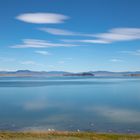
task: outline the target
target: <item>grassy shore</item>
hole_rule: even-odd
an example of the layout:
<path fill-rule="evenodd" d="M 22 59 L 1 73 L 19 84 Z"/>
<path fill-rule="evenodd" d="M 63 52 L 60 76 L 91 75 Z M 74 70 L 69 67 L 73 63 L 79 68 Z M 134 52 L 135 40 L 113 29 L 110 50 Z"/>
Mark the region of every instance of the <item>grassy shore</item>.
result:
<path fill-rule="evenodd" d="M 0 132 L 0 140 L 140 140 L 140 135 L 124 134 L 103 134 L 99 133 L 77 132 Z"/>

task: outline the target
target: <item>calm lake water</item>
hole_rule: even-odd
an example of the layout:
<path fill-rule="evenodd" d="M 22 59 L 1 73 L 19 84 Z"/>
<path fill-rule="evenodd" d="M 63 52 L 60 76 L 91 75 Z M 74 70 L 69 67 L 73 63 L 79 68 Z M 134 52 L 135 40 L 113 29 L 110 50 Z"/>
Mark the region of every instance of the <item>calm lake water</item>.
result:
<path fill-rule="evenodd" d="M 111 132 L 134 133 L 140 133 L 140 78 L 110 78 L 70 77 L 50 77 L 46 78 L 0 78 L 0 130 L 46 130 L 51 129 L 60 130 L 77 131 L 78 129 L 82 131 L 90 131 Z"/>

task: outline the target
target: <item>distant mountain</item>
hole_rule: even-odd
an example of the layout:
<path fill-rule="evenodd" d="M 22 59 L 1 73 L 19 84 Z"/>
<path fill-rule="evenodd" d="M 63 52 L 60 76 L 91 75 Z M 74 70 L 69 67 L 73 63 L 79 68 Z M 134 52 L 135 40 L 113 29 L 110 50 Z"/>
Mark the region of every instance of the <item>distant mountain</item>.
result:
<path fill-rule="evenodd" d="M 103 71 L 89 71 L 92 73 L 96 76 L 130 76 L 132 74 L 140 74 L 140 71 L 128 72 L 130 71 L 124 72 L 117 72 Z"/>
<path fill-rule="evenodd" d="M 60 71 L 48 71 L 47 74 L 62 74 L 62 75 L 66 74 L 70 74 L 70 72 Z"/>
<path fill-rule="evenodd" d="M 66 74 L 69 74 L 69 72 L 61 71 L 47 71 L 49 72 L 45 71 L 37 71 L 23 70 L 20 70 L 16 71 L 0 71 L 0 76 L 27 76 L 25 77 L 30 76 L 62 76 Z"/>
<path fill-rule="evenodd" d="M 23 76 L 23 77 L 27 76 L 26 77 L 30 76 L 34 77 L 32 76 L 99 76 L 97 77 L 106 76 L 118 77 L 121 76 L 140 76 L 140 71 L 131 72 L 127 71 L 129 72 L 118 72 L 102 71 L 95 71 L 83 72 L 75 73 L 63 71 L 37 71 L 23 70 L 20 70 L 16 71 L 0 71 L 0 75 L 1 77 L 4 76 L 2 77 L 7 76 L 7 77 L 10 76 L 20 76 L 18 77 Z"/>

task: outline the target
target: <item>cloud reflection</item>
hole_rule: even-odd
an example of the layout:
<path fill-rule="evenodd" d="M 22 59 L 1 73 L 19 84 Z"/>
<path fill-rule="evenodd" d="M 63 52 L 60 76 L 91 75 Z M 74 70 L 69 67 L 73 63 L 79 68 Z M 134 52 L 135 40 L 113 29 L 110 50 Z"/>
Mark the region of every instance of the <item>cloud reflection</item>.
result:
<path fill-rule="evenodd" d="M 109 107 L 105 106 L 107 107 L 99 107 L 87 108 L 87 111 L 92 112 L 94 112 L 110 120 L 115 122 L 126 123 L 140 123 L 140 112 L 134 110 L 124 109 Z"/>
<path fill-rule="evenodd" d="M 25 110 L 29 111 L 33 111 L 42 110 L 46 108 L 47 108 L 47 106 L 46 102 L 38 101 L 29 101 L 31 102 L 26 102 L 23 107 Z"/>

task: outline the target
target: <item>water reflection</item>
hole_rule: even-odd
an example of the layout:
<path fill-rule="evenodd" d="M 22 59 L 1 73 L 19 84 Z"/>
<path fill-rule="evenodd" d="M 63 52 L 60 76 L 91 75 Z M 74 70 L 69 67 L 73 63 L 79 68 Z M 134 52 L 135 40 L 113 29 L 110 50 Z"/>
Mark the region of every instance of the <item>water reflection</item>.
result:
<path fill-rule="evenodd" d="M 5 82 L 0 82 L 0 87 L 34 87 L 49 86 L 57 86 L 72 85 L 87 85 L 94 84 L 92 85 L 101 84 L 115 84 L 118 82 L 112 82 L 114 83 L 110 82 L 105 82 L 101 81 L 97 82 L 91 81 L 23 81 L 25 82 L 21 81 L 12 81 L 8 82 L 10 81 L 7 82 L 3 81 Z"/>
<path fill-rule="evenodd" d="M 85 110 L 88 110 L 86 111 L 90 113 L 92 112 L 97 114 L 103 117 L 104 117 L 109 120 L 114 122 L 123 123 L 140 123 L 140 112 L 134 110 L 128 109 L 116 108 L 101 106 L 103 107 L 99 106 L 97 107 L 90 108 L 92 107 L 90 107 Z"/>
<path fill-rule="evenodd" d="M 140 133 L 140 80 L 138 79 L 88 79 L 80 81 L 76 79 L 76 81 L 71 79 L 71 81 L 65 79 L 65 81 L 51 81 L 50 86 L 48 85 L 49 81 L 22 81 L 18 82 L 6 81 L 2 84 L 2 80 L 0 83 L 1 86 L 0 91 L 0 130 L 46 130 L 50 129 L 61 130 L 75 130 L 92 131 L 115 132 Z M 8 87 L 6 82 L 9 82 L 12 88 L 6 88 Z M 40 82 L 44 84 L 46 86 L 40 86 Z M 34 86 L 38 84 L 38 86 Z"/>

